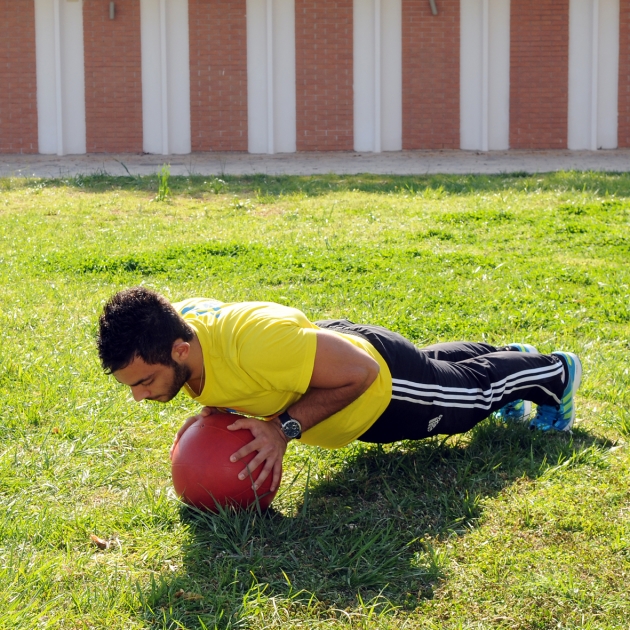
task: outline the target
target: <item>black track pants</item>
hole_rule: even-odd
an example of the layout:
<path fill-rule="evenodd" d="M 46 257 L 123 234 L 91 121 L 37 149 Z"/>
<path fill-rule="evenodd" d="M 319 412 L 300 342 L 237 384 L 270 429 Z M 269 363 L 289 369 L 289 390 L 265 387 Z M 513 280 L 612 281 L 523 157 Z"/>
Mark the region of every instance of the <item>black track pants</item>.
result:
<path fill-rule="evenodd" d="M 420 349 L 399 334 L 378 326 L 358 325 L 345 320 L 328 320 L 316 322 L 318 326 L 364 337 L 372 343 L 388 364 L 393 378 L 392 398 L 388 407 L 372 426 L 359 439 L 366 442 L 385 443 L 406 439 L 419 439 L 438 434 L 455 434 L 465 432 L 507 403 L 521 398 L 542 405 L 558 405 L 564 389 L 565 371 L 564 363 L 558 356 L 524 353 L 483 343 L 459 342 L 437 344 Z"/>

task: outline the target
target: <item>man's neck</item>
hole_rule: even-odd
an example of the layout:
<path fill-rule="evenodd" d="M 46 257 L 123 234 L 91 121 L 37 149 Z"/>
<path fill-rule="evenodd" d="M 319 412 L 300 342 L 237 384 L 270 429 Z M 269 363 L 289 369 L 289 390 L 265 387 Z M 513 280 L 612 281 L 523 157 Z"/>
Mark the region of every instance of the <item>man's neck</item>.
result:
<path fill-rule="evenodd" d="M 187 382 L 188 386 L 199 396 L 202 392 L 205 384 L 205 373 L 203 356 L 203 352 L 196 333 L 190 343 L 190 351 L 188 365 L 191 371 L 191 375 Z"/>

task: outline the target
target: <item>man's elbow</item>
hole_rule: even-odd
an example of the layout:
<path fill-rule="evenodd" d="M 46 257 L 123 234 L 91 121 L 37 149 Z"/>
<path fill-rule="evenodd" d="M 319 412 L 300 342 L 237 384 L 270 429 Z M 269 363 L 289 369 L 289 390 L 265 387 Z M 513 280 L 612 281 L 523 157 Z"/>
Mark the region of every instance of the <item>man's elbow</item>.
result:
<path fill-rule="evenodd" d="M 380 372 L 380 366 L 376 360 L 371 357 L 368 357 L 369 360 L 365 362 L 365 365 L 363 366 L 361 382 L 362 390 L 361 394 L 368 389 L 374 382 L 377 378 Z"/>

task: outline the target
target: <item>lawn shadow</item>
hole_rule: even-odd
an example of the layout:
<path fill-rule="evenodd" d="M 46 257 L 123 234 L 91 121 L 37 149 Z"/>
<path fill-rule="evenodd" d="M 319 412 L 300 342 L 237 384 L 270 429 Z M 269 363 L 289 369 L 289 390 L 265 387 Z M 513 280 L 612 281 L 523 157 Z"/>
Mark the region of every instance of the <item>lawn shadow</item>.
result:
<path fill-rule="evenodd" d="M 270 611 L 278 601 L 285 607 L 308 608 L 310 617 L 332 615 L 334 610 L 355 610 L 367 604 L 413 609 L 421 599 L 431 598 L 438 582 L 446 576 L 445 540 L 452 536 L 465 536 L 474 529 L 483 513 L 483 503 L 522 477 L 535 479 L 560 462 L 586 462 L 584 454 L 611 444 L 582 430 L 570 434 L 535 434 L 520 426 L 505 426 L 488 419 L 466 436 L 401 443 L 384 447 L 361 445 L 347 449 L 347 457 L 340 459 L 322 479 L 310 479 L 301 501 L 288 514 L 245 512 L 213 515 L 182 508 L 181 518 L 189 524 L 191 537 L 184 551 L 183 571 L 169 581 L 153 585 L 144 595 L 144 615 L 152 627 L 199 627 L 198 618 L 209 627 L 225 627 L 250 622 L 267 607 Z"/>
<path fill-rule="evenodd" d="M 354 175 L 341 175 L 332 174 L 304 176 L 278 176 L 262 174 L 239 176 L 203 176 L 192 173 L 187 176 L 170 176 L 168 182 L 172 195 L 185 194 L 193 197 L 219 194 L 253 196 L 263 203 L 274 202 L 276 197 L 284 195 L 302 195 L 310 197 L 317 197 L 334 193 L 354 191 L 370 193 L 398 193 L 406 195 L 462 195 L 483 192 L 526 192 L 564 189 L 575 191 L 614 194 L 619 197 L 630 197 L 630 175 L 620 172 L 569 172 L 529 173 L 521 171 L 489 175 L 458 174 L 454 175 L 441 174 L 429 175 L 386 175 L 365 173 Z M 89 175 L 17 181 L 5 179 L 5 183 L 13 187 L 35 185 L 39 187 L 68 187 L 91 193 L 124 190 L 150 193 L 156 193 L 158 189 L 157 175 L 115 176 L 102 172 Z"/>

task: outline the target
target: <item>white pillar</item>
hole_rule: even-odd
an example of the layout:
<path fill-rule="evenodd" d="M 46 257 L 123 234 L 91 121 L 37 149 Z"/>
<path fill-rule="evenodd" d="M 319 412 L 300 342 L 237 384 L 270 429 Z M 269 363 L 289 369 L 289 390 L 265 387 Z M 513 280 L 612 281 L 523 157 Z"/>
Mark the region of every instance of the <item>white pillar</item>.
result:
<path fill-rule="evenodd" d="M 385 151 L 402 151 L 402 0 L 381 0 L 381 68 L 380 76 L 381 98 L 381 148 Z"/>
<path fill-rule="evenodd" d="M 375 141 L 374 132 L 376 124 L 376 101 L 374 87 L 375 65 L 375 35 L 374 0 L 354 0 L 353 9 L 353 53 L 354 95 L 354 150 L 359 151 L 375 151 Z"/>
<path fill-rule="evenodd" d="M 488 32 L 488 150 L 507 150 L 509 146 L 510 75 L 510 0 L 489 0 Z"/>
<path fill-rule="evenodd" d="M 598 75 L 598 95 L 597 138 L 598 148 L 607 149 L 617 148 L 619 69 L 619 51 L 620 11 L 619 0 L 599 0 Z"/>
<path fill-rule="evenodd" d="M 271 154 L 275 153 L 274 108 L 274 63 L 273 46 L 274 42 L 273 21 L 273 0 L 266 0 L 266 73 L 267 77 L 266 88 L 267 122 L 267 153 Z"/>
<path fill-rule="evenodd" d="M 481 13 L 482 11 L 481 28 L 482 52 L 481 65 L 481 151 L 489 151 L 489 137 L 488 133 L 489 125 L 488 117 L 489 111 L 489 32 L 490 28 L 489 23 L 489 0 L 482 0 Z"/>
<path fill-rule="evenodd" d="M 487 151 L 509 149 L 509 141 L 510 21 L 510 0 L 461 0 L 460 43 L 460 145 L 462 149 Z"/>
<path fill-rule="evenodd" d="M 353 12 L 354 104 L 354 148 L 358 151 L 393 151 L 402 149 L 402 0 L 354 0 Z"/>
<path fill-rule="evenodd" d="M 188 0 L 141 0 L 142 107 L 143 111 L 143 147 L 145 152 L 159 154 L 185 154 L 191 152 L 190 90 Z"/>
<path fill-rule="evenodd" d="M 167 31 L 166 0 L 160 0 L 160 54 L 159 58 L 160 62 L 161 110 L 161 136 L 162 154 L 169 155 L 169 127 L 168 104 L 168 86 L 167 43 Z"/>
<path fill-rule="evenodd" d="M 54 40 L 55 83 L 55 105 L 56 115 L 55 119 L 56 131 L 56 140 L 57 154 L 61 156 L 65 155 L 63 137 L 63 86 L 62 82 L 61 37 L 61 31 L 60 0 L 53 0 L 53 18 Z"/>
<path fill-rule="evenodd" d="M 45 154 L 81 154 L 86 152 L 85 92 L 84 53 L 83 42 L 83 6 L 81 0 L 35 0 L 36 60 L 39 152 Z"/>
<path fill-rule="evenodd" d="M 254 153 L 296 152 L 296 97 L 295 50 L 295 9 L 294 0 L 247 0 L 247 35 L 248 151 Z"/>
<path fill-rule="evenodd" d="M 569 93 L 568 116 L 568 148 L 574 150 L 610 148 L 617 148 L 617 118 L 619 39 L 619 0 L 570 0 L 569 27 Z"/>
<path fill-rule="evenodd" d="M 373 30 L 374 38 L 373 45 L 374 67 L 373 81 L 374 89 L 373 95 L 374 101 L 374 118 L 373 123 L 374 143 L 373 152 L 381 152 L 382 148 L 381 135 L 381 64 L 382 55 L 381 34 L 381 0 L 374 0 L 374 10 L 373 14 L 374 26 Z"/>

